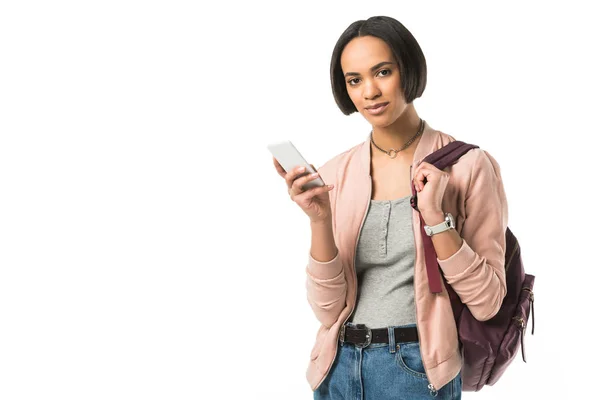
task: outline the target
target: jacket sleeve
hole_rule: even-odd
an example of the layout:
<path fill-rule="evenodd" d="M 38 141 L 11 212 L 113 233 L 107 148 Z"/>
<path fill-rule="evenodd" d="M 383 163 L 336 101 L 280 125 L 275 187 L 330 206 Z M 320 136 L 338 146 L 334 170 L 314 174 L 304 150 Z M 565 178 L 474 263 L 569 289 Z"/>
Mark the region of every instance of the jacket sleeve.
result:
<path fill-rule="evenodd" d="M 322 262 L 315 260 L 311 255 L 309 250 L 308 260 L 308 264 L 306 268 L 306 276 L 307 299 L 317 319 L 324 325 L 329 328 L 335 323 L 346 304 L 346 300 L 347 284 L 341 257 L 338 249 L 336 256 L 330 261 Z M 336 229 L 335 212 L 336 195 L 338 188 L 337 176 L 335 168 L 335 162 L 331 160 L 323 166 L 318 171 L 326 184 L 335 184 L 334 189 L 329 192 L 332 211 L 332 219 L 334 238 Z"/>
<path fill-rule="evenodd" d="M 329 328 L 335 323 L 346 304 L 346 298 L 347 286 L 344 271 L 339 252 L 330 262 L 319 262 L 315 260 L 309 255 L 309 262 L 307 268 L 307 279 L 306 284 L 308 301 L 317 319 L 324 325 Z"/>
<path fill-rule="evenodd" d="M 505 234 L 508 220 L 508 208 L 499 166 L 495 159 L 484 150 L 474 149 L 479 153 L 472 167 L 471 176 L 465 198 L 465 218 L 461 233 L 463 240 L 461 248 L 447 259 L 438 261 L 446 279 L 477 320 L 484 321 L 490 319 L 497 314 L 506 294 L 506 276 L 504 267 L 506 246 Z"/>

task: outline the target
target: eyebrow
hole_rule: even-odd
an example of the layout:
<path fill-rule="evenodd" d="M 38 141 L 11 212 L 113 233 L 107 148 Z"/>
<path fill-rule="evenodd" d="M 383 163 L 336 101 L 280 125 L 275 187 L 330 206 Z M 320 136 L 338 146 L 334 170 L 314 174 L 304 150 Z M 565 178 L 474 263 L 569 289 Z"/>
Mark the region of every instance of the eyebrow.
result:
<path fill-rule="evenodd" d="M 390 65 L 394 64 L 394 63 L 386 61 L 382 62 L 381 62 L 370 68 L 371 71 L 374 71 L 383 66 L 386 65 L 390 64 Z M 360 74 L 356 72 L 346 72 L 348 73 L 344 74 L 345 77 L 350 76 L 359 76 Z"/>

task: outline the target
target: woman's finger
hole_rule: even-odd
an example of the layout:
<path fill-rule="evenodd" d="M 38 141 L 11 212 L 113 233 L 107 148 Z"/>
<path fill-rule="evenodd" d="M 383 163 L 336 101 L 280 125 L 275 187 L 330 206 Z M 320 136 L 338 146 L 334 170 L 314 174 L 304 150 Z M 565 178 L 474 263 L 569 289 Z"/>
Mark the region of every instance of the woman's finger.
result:
<path fill-rule="evenodd" d="M 298 175 L 306 173 L 305 168 L 306 167 L 301 166 L 300 167 L 296 167 L 290 171 L 285 175 L 285 178 L 288 188 L 291 188 L 293 183 L 298 177 Z"/>
<path fill-rule="evenodd" d="M 428 166 L 430 165 L 426 163 L 422 163 L 415 172 L 413 180 L 415 188 L 419 191 L 423 190 L 424 186 L 424 180 L 435 171 Z"/>
<path fill-rule="evenodd" d="M 319 173 L 315 173 L 313 174 L 309 174 L 305 176 L 299 178 L 294 181 L 292 185 L 292 190 L 293 190 L 297 193 L 303 192 L 302 191 L 302 186 L 310 181 L 315 179 L 319 177 Z"/>
<path fill-rule="evenodd" d="M 298 203 L 306 202 L 313 197 L 329 191 L 333 189 L 333 185 L 325 185 L 318 187 L 312 188 L 305 191 L 292 196 L 292 200 Z"/>

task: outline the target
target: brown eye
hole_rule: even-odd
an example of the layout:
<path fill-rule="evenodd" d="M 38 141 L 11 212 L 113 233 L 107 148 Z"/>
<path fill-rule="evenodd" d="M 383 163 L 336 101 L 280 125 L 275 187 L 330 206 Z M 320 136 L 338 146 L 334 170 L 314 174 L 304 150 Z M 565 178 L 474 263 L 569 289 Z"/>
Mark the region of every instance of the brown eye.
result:
<path fill-rule="evenodd" d="M 392 71 L 388 69 L 384 69 L 380 71 L 379 70 L 378 75 L 383 73 L 384 72 L 386 73 L 381 76 L 386 76 L 390 74 L 391 72 Z"/>
<path fill-rule="evenodd" d="M 349 79 L 348 84 L 350 84 L 352 86 L 356 85 L 358 82 L 353 83 L 354 81 L 358 81 L 358 78 L 355 78 L 350 80 Z"/>

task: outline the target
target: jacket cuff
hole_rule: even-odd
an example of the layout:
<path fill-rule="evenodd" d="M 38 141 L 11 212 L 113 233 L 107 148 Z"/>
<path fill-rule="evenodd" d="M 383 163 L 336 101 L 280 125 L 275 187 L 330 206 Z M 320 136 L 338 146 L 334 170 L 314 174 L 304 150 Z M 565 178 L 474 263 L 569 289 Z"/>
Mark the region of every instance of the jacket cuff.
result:
<path fill-rule="evenodd" d="M 459 250 L 448 258 L 443 260 L 437 259 L 438 263 L 447 278 L 464 273 L 470 266 L 474 264 L 478 256 L 467 243 L 464 239 Z"/>
<path fill-rule="evenodd" d="M 324 280 L 331 279 L 337 277 L 342 271 L 343 267 L 339 252 L 339 250 L 336 255 L 332 260 L 325 262 L 321 262 L 316 260 L 311 256 L 309 250 L 309 262 L 307 267 L 307 271 L 312 277 L 317 279 Z"/>

